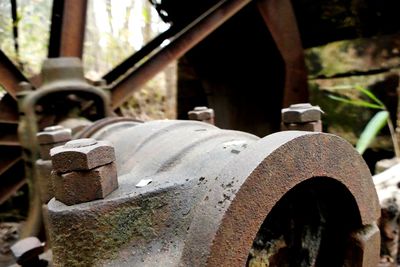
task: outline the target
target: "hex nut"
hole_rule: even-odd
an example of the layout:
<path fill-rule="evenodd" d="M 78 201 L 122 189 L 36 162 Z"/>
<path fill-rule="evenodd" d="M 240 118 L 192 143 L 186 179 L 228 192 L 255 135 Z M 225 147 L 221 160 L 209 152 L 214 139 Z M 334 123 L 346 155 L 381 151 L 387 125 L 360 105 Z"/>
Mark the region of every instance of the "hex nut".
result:
<path fill-rule="evenodd" d="M 282 122 L 287 124 L 288 123 L 303 123 L 308 122 L 317 121 L 321 119 L 321 114 L 323 113 L 319 106 L 312 106 L 311 104 L 307 103 L 301 103 L 303 104 L 298 104 L 292 105 L 288 108 L 282 109 Z"/>
<path fill-rule="evenodd" d="M 115 162 L 106 165 L 98 167 L 89 171 L 76 171 L 62 174 L 52 173 L 52 177 L 53 181 L 55 198 L 67 205 L 72 205 L 91 201 L 104 198 L 118 188 L 117 170 Z"/>
<path fill-rule="evenodd" d="M 71 135 L 71 129 L 65 128 L 61 126 L 53 126 L 49 127 L 45 127 L 44 131 L 38 133 L 37 136 L 38 143 L 42 145 L 43 144 L 50 144 L 64 142 L 71 140 L 72 136 Z"/>
<path fill-rule="evenodd" d="M 113 147 L 108 141 L 97 141 L 94 139 L 77 139 L 66 143 L 64 146 L 59 146 L 51 149 L 50 153 L 54 171 L 58 173 L 64 173 L 74 171 L 90 170 L 103 165 L 109 164 L 115 160 L 115 152 Z"/>
<path fill-rule="evenodd" d="M 205 121 L 214 118 L 214 110 L 210 108 L 204 107 L 195 107 L 194 110 L 188 112 L 188 116 L 190 120 Z"/>
<path fill-rule="evenodd" d="M 22 265 L 26 265 L 29 261 L 37 259 L 40 254 L 44 252 L 44 245 L 38 238 L 34 237 L 26 237 L 28 238 L 21 239 L 10 248 L 18 264 Z"/>

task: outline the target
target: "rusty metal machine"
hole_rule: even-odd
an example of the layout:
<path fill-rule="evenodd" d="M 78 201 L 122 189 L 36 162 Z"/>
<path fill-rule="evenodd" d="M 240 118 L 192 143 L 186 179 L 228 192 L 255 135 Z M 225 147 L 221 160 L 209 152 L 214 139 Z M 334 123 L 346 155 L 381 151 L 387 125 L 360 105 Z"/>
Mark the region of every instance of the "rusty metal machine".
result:
<path fill-rule="evenodd" d="M 379 205 L 370 173 L 364 161 L 351 145 L 337 136 L 321 133 L 320 110 L 308 105 L 292 105 L 283 116 L 282 129 L 287 131 L 275 133 L 262 138 L 243 132 L 221 129 L 213 125 L 214 112 L 206 108 L 198 108 L 189 114 L 190 118 L 204 122 L 170 120 L 145 122 L 115 116 L 113 111 L 132 93 L 171 61 L 178 58 L 252 1 L 246 0 L 222 0 L 187 25 L 176 25 L 103 77 L 106 82 L 102 88 L 85 82 L 79 60 L 71 58 L 52 59 L 44 63 L 42 83 L 22 78 L 1 52 L 0 68 L 11 72 L 0 71 L 0 78 L 6 77 L 8 94 L 0 101 L 0 121 L 6 130 L 0 137 L 0 146 L 5 152 L 0 159 L 0 175 L 8 178 L 2 190 L 14 192 L 28 180 L 31 197 L 29 217 L 22 237 L 37 235 L 43 222 L 53 257 L 51 261 L 54 266 L 346 266 L 374 267 L 378 264 L 380 236 L 377 221 L 380 215 Z M 289 1 L 261 0 L 251 6 L 257 9 L 268 26 L 284 61 L 285 84 L 282 102 L 285 107 L 306 99 L 304 64 L 297 29 Z M 45 264 L 37 255 L 46 249 L 37 239 L 31 237 L 18 242 L 12 249 L 19 265 L 26 266 Z M 81 56 L 82 47 L 67 45 L 83 33 L 71 37 L 59 29 L 53 29 L 63 33 L 61 45 L 53 42 L 51 56 Z M 81 1 L 80 12 L 73 12 L 71 0 L 55 1 L 54 10 L 65 4 L 67 21 L 84 12 L 85 1 Z M 160 49 L 160 43 L 169 38 L 170 44 Z M 287 46 L 288 40 L 293 40 L 295 49 Z M 277 34 L 288 28 L 291 34 Z M 81 20 L 72 29 L 82 28 Z M 288 18 L 283 24 L 279 14 Z M 3 202 L 9 195 L 0 195 Z"/>
<path fill-rule="evenodd" d="M 94 124 L 76 136 L 86 138 L 74 140 L 50 150 L 52 173 L 55 197 L 48 204 L 48 226 L 55 266 L 323 266 L 376 266 L 379 259 L 379 232 L 376 223 L 381 211 L 367 166 L 351 145 L 337 136 L 316 132 L 284 131 L 261 138 L 246 133 L 220 129 L 204 122 L 167 120 L 149 122 L 119 121 Z M 59 130 L 47 135 L 61 135 Z"/>
<path fill-rule="evenodd" d="M 36 189 L 33 198 L 43 209 L 43 214 L 31 217 L 26 226 L 30 232 L 43 219 L 52 253 L 51 263 L 55 266 L 349 266 L 375 267 L 379 260 L 380 237 L 377 222 L 380 215 L 380 208 L 369 170 L 362 158 L 349 143 L 336 136 L 321 133 L 321 112 L 319 108 L 306 104 L 292 105 L 282 112 L 282 131 L 262 138 L 243 132 L 221 129 L 213 125 L 214 112 L 204 107 L 197 108 L 189 113 L 190 121 L 167 120 L 143 122 L 132 119 L 113 116 L 97 120 L 89 114 L 107 114 L 108 100 L 107 93 L 87 84 L 82 78 L 82 70 L 76 59 L 54 59 L 46 62 L 43 69 L 44 85 L 39 90 L 20 93 L 19 104 L 21 112 L 20 136 L 28 136 L 26 140 L 37 139 L 37 143 L 23 142 L 29 177 Z M 78 103 L 86 103 L 87 116 L 70 120 L 71 109 L 59 110 L 59 125 L 45 128 L 38 132 L 36 124 L 38 106 L 87 99 Z M 38 257 L 45 247 L 36 239 L 30 237 L 18 242 L 12 249 L 22 267 L 44 262 Z M 38 151 L 35 156 L 28 151 Z"/>
<path fill-rule="evenodd" d="M 43 219 L 52 253 L 52 265 L 57 266 L 348 266 L 375 267 L 379 260 L 380 237 L 377 222 L 380 215 L 380 208 L 369 170 L 362 158 L 349 143 L 336 136 L 321 133 L 321 110 L 308 104 L 292 105 L 283 111 L 282 131 L 262 138 L 243 132 L 221 129 L 212 125 L 214 118 L 213 110 L 202 107 L 191 111 L 188 117 L 198 121 L 184 121 L 170 120 L 143 122 L 129 118 L 113 117 L 109 109 L 107 92 L 86 83 L 83 78 L 81 65 L 76 59 L 54 59 L 46 62 L 43 69 L 44 86 L 35 91 L 22 91 L 19 95 L 20 120 L 19 129 L 26 163 L 26 172 L 34 190 L 32 208 L 37 209 L 36 203 L 43 208 L 43 214 L 33 211 L 25 231 L 33 233 Z M 38 130 L 36 122 L 40 120 L 38 107 L 60 105 L 67 102 L 77 103 L 79 111 L 87 116 L 71 120 L 69 115 L 74 109 L 58 109 L 58 125 Z M 42 263 L 37 254 L 45 249 L 38 240 L 30 238 L 19 241 L 12 249 L 22 267 L 32 265 L 32 261 Z"/>
<path fill-rule="evenodd" d="M 82 74 L 82 68 L 76 59 L 67 59 L 62 57 L 82 58 L 85 28 L 87 0 L 58 0 L 53 2 L 52 10 L 48 56 L 56 61 L 45 63 L 44 74 L 26 78 L 4 52 L 0 50 L 0 84 L 7 92 L 0 99 L 0 205 L 6 204 L 19 192 L 23 191 L 25 195 L 29 194 L 29 211 L 21 237 L 36 236 L 40 234 L 42 227 L 41 205 L 45 199 L 39 199 L 40 184 L 35 167 L 35 163 L 43 152 L 39 148 L 46 150 L 67 140 L 36 140 L 36 133 L 50 126 L 61 124 L 73 129 L 72 134 L 80 128 L 97 120 L 105 119 L 101 122 L 106 124 L 111 120 L 127 120 L 123 118 L 115 118 L 115 112 L 127 98 L 171 62 L 178 59 L 239 13 L 247 12 L 255 13 L 260 27 L 265 31 L 266 36 L 271 32 L 272 38 L 266 39 L 274 45 L 274 54 L 279 54 L 279 64 L 286 63 L 280 72 L 285 74 L 277 91 L 262 91 L 282 95 L 284 105 L 306 101 L 307 96 L 305 68 L 300 39 L 290 1 L 280 1 L 279 4 L 266 0 L 255 2 L 246 0 L 222 1 L 209 1 L 183 21 L 178 20 L 179 16 L 171 16 L 171 27 L 103 76 L 103 80 L 86 82 Z M 266 113 L 258 112 L 264 125 L 274 124 L 274 127 L 262 127 L 263 131 L 270 129 L 278 130 L 279 126 L 279 103 L 270 108 L 274 114 L 265 121 Z M 163 13 L 174 14 L 164 2 L 157 10 Z M 14 32 L 18 34 L 17 17 L 13 16 Z M 17 1 L 11 1 L 12 10 L 17 10 Z M 167 39 L 170 44 L 161 46 Z M 285 28 L 285 34 L 278 33 Z M 219 126 L 224 120 L 216 122 Z M 237 128 L 232 124 L 228 128 Z M 291 46 L 286 45 L 290 39 Z M 226 121 L 234 122 L 227 117 Z M 283 22 L 281 16 L 287 18 Z M 215 108 L 221 105 L 211 105 Z"/>

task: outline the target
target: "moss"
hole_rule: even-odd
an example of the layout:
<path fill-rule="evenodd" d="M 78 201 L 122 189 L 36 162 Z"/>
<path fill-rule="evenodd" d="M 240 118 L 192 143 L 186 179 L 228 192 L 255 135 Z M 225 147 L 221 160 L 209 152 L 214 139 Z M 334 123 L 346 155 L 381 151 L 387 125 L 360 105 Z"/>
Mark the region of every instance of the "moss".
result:
<path fill-rule="evenodd" d="M 158 230 L 156 228 L 160 221 L 157 215 L 159 209 L 164 206 L 163 201 L 157 197 L 141 200 L 136 203 L 126 203 L 104 209 L 87 211 L 83 213 L 73 212 L 67 216 L 63 215 L 59 218 L 53 217 L 53 223 L 57 223 L 52 228 L 56 231 L 51 235 L 55 237 L 53 244 L 53 249 L 55 256 L 55 263 L 60 266 L 90 266 L 97 265 L 103 261 L 117 258 L 122 247 L 143 242 L 153 239 L 156 235 Z"/>

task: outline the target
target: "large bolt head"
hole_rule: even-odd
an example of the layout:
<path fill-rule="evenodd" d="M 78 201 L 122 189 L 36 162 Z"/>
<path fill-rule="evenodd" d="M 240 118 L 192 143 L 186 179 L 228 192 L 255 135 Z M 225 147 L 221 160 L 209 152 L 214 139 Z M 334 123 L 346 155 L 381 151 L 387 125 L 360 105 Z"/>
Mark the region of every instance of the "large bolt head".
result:
<path fill-rule="evenodd" d="M 60 174 L 53 173 L 54 196 L 58 200 L 67 205 L 72 205 L 91 201 L 104 198 L 116 189 L 118 188 L 117 170 L 114 162 L 88 171 L 79 171 Z"/>
<path fill-rule="evenodd" d="M 205 121 L 214 118 L 214 110 L 206 107 L 195 107 L 194 110 L 188 112 L 188 116 L 190 120 Z"/>
<path fill-rule="evenodd" d="M 282 122 L 285 123 L 303 123 L 308 122 L 317 121 L 321 119 L 321 114 L 323 113 L 319 106 L 312 106 L 311 104 L 307 103 L 302 103 L 300 104 L 296 104 L 292 105 L 288 108 L 282 109 Z"/>
<path fill-rule="evenodd" d="M 98 141 L 94 139 L 88 139 L 80 139 L 69 141 L 63 146 L 59 146 L 51 149 L 50 153 L 54 171 L 58 173 L 64 173 L 74 171 L 90 170 L 110 163 L 115 161 L 115 152 L 113 146 L 108 141 Z"/>
<path fill-rule="evenodd" d="M 38 238 L 34 237 L 26 237 L 28 238 L 21 239 L 10 248 L 18 264 L 23 265 L 28 262 L 32 259 L 37 258 L 40 254 L 44 252 L 44 245 Z"/>
<path fill-rule="evenodd" d="M 38 133 L 37 136 L 38 143 L 42 145 L 45 144 L 52 144 L 56 143 L 65 142 L 71 140 L 71 129 L 68 129 L 58 125 L 57 126 L 53 126 L 47 127 L 41 132 Z"/>

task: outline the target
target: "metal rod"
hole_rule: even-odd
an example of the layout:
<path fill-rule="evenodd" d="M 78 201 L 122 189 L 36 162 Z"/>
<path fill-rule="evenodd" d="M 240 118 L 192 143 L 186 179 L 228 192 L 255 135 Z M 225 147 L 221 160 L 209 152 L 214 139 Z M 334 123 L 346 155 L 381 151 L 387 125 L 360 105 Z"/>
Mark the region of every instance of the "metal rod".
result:
<path fill-rule="evenodd" d="M 169 29 L 162 33 L 157 36 L 149 42 L 138 51 L 133 54 L 128 58 L 118 65 L 113 69 L 102 77 L 108 84 L 112 83 L 143 59 L 160 46 L 161 43 L 172 36 L 176 32 L 173 28 L 169 28 Z"/>
<path fill-rule="evenodd" d="M 20 60 L 19 48 L 18 35 L 18 26 L 17 7 L 17 1 L 15 0 L 11 0 L 11 6 L 12 20 L 13 24 L 12 24 L 14 43 L 14 47 L 16 55 L 16 58 L 18 65 L 21 69 L 23 69 L 23 65 Z"/>
<path fill-rule="evenodd" d="M 308 102 L 307 75 L 302 45 L 294 12 L 290 0 L 258 0 L 258 8 L 283 58 L 285 66 L 285 82 L 283 102 L 283 107 L 287 107 L 291 104 Z"/>
<path fill-rule="evenodd" d="M 239 11 L 251 1 L 249 0 L 222 0 L 182 30 L 171 40 L 170 44 L 162 48 L 141 65 L 133 69 L 134 70 L 123 79 L 117 83 L 111 86 L 112 90 L 112 106 L 114 109 L 120 106 L 123 102 L 127 100 L 132 93 L 137 90 L 169 64 L 173 61 L 179 58 L 211 33 L 227 20 Z"/>
<path fill-rule="evenodd" d="M 53 0 L 52 13 L 50 31 L 50 35 L 48 53 L 48 57 L 51 58 L 59 57 L 60 55 L 60 44 L 61 40 L 62 24 L 63 16 L 64 4 L 64 0 Z"/>
<path fill-rule="evenodd" d="M 84 38 L 85 34 L 86 18 L 87 4 L 87 0 L 65 0 L 64 12 L 63 17 L 61 38 L 60 55 L 62 57 L 77 57 L 81 58 L 83 53 Z"/>
<path fill-rule="evenodd" d="M 16 99 L 16 95 L 19 89 L 19 83 L 22 81 L 28 81 L 28 80 L 19 70 L 5 54 L 0 49 L 0 85 L 15 99 Z"/>
<path fill-rule="evenodd" d="M 53 0 L 51 31 L 48 56 L 51 57 L 82 57 L 85 31 L 86 18 L 87 4 L 87 0 Z"/>

